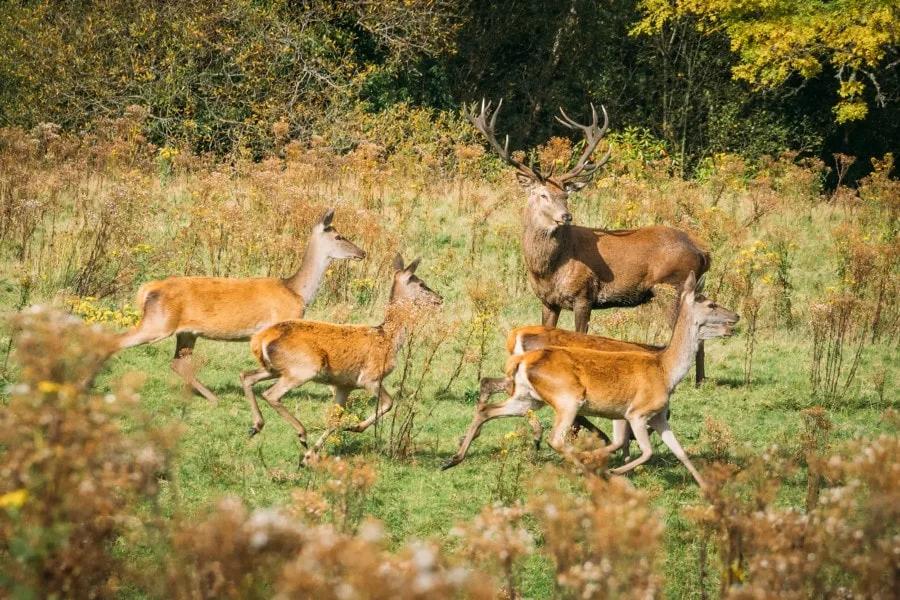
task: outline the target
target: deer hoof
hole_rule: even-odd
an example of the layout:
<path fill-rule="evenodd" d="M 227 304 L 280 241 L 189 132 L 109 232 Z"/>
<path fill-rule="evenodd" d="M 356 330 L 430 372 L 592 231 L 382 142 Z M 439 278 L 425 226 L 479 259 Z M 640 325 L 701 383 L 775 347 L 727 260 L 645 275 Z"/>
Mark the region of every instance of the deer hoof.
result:
<path fill-rule="evenodd" d="M 540 449 L 541 441 L 540 439 L 536 439 L 535 441 L 534 439 L 534 445 L 535 451 L 539 451 Z"/>
<path fill-rule="evenodd" d="M 256 427 L 250 427 L 248 433 L 251 438 L 260 432 Z"/>
<path fill-rule="evenodd" d="M 443 464 L 441 468 L 442 471 L 449 469 L 457 465 L 460 461 L 456 460 L 456 458 L 455 457 L 450 459 Z"/>
<path fill-rule="evenodd" d="M 308 444 L 306 440 L 301 438 L 302 439 L 299 439 L 300 444 L 302 445 L 304 449 L 309 449 Z"/>

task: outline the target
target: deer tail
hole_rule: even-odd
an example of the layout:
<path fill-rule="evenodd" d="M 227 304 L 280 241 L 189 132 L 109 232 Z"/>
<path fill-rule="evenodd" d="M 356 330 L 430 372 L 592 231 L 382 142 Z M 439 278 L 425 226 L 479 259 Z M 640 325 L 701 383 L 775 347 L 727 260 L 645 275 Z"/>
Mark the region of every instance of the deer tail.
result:
<path fill-rule="evenodd" d="M 525 355 L 521 354 L 515 354 L 509 356 L 506 361 L 504 371 L 508 378 L 513 379 L 520 365 L 524 359 Z"/>

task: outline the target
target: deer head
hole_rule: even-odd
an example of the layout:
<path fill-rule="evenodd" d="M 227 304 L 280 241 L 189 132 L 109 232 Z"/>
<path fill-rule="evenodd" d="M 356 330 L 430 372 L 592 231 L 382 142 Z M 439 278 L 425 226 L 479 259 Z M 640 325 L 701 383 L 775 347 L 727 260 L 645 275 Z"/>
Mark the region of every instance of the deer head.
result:
<path fill-rule="evenodd" d="M 502 99 L 492 112 L 492 103 L 482 100 L 480 114 L 476 116 L 473 110 L 464 107 L 465 116 L 487 140 L 495 152 L 505 161 L 516 168 L 518 181 L 528 194 L 526 209 L 532 223 L 543 229 L 552 231 L 559 227 L 571 224 L 572 218 L 567 202 L 569 193 L 583 188 L 591 178 L 610 158 L 609 152 L 600 160 L 595 163 L 590 163 L 590 157 L 608 130 L 608 116 L 605 107 L 601 107 L 604 117 L 604 126 L 598 127 L 598 114 L 592 104 L 592 124 L 583 126 L 569 118 L 562 109 L 556 119 L 567 128 L 580 131 L 585 135 L 586 143 L 581 156 L 574 167 L 567 172 L 557 175 L 552 170 L 546 174 L 511 157 L 509 150 L 509 136 L 502 145 L 496 140 L 495 125 L 502 103 Z"/>
<path fill-rule="evenodd" d="M 419 278 L 414 275 L 420 261 L 419 257 L 404 267 L 404 260 L 399 252 L 393 260 L 394 278 L 390 298 L 390 303 L 409 303 L 420 306 L 440 306 L 444 299 L 432 290 Z"/>
<path fill-rule="evenodd" d="M 311 243 L 329 259 L 339 260 L 344 259 L 360 260 L 366 258 L 366 252 L 339 234 L 331 224 L 334 214 L 334 208 L 330 208 L 314 227 L 311 236 Z"/>
<path fill-rule="evenodd" d="M 692 325 L 698 329 L 701 340 L 733 336 L 734 327 L 741 318 L 738 314 L 713 302 L 702 295 L 704 276 L 698 281 L 692 271 L 684 283 L 681 301 L 683 310 L 687 309 L 692 321 Z"/>

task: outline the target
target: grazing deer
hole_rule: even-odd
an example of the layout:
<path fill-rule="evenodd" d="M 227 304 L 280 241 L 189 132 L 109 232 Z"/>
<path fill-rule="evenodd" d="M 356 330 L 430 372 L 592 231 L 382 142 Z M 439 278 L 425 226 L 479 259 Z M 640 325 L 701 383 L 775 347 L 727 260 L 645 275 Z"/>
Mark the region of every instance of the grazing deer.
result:
<path fill-rule="evenodd" d="M 739 317 L 736 313 L 715 304 L 697 293 L 695 276 L 692 272 L 684 283 L 676 322 L 669 344 L 659 352 L 606 352 L 580 348 L 550 347 L 510 356 L 506 364 L 506 375 L 514 380 L 514 389 L 509 399 L 500 403 L 479 405 L 474 419 L 458 451 L 442 468 L 450 468 L 463 460 L 469 446 L 484 423 L 494 418 L 525 415 L 529 411 L 549 404 L 557 414 L 548 444 L 562 454 L 566 449 L 567 433 L 578 415 L 593 415 L 614 419 L 614 441 L 606 450 L 617 451 L 625 442 L 627 421 L 640 445 L 642 455 L 611 471 L 616 474 L 625 473 L 646 462 L 652 455 L 647 426 L 658 432 L 664 442 L 688 469 L 702 488 L 704 483 L 669 427 L 667 414 L 671 393 L 687 373 L 701 339 L 701 331 L 721 337 L 730 334 Z"/>
<path fill-rule="evenodd" d="M 572 120 L 560 109 L 561 116 L 556 119 L 569 129 L 581 131 L 587 139 L 582 155 L 572 169 L 559 175 L 545 174 L 511 157 L 508 136 L 503 146 L 496 139 L 495 125 L 502 103 L 492 112 L 491 105 L 483 100 L 478 117 L 466 107 L 465 115 L 503 160 L 516 168 L 518 180 L 528 193 L 523 219 L 522 249 L 530 285 L 542 304 L 542 324 L 555 327 L 562 309 L 573 310 L 576 331 L 587 333 L 592 310 L 613 307 L 633 307 L 649 301 L 653 296 L 652 288 L 659 284 L 670 284 L 680 292 L 689 273 L 694 272 L 698 278 L 709 269 L 711 259 L 708 250 L 687 232 L 664 226 L 652 226 L 629 230 L 605 230 L 573 225 L 567 202 L 569 193 L 581 189 L 609 159 L 610 152 L 597 162 L 591 163 L 590 158 L 607 131 L 609 119 L 604 107 L 604 126 L 598 128 L 598 115 L 592 104 L 592 125 L 582 125 Z M 697 355 L 697 379 L 702 381 L 704 373 L 702 344 Z"/>
<path fill-rule="evenodd" d="M 176 348 L 172 367 L 191 387 L 213 403 L 219 402 L 217 396 L 198 381 L 191 365 L 191 356 L 197 338 L 227 341 L 246 341 L 256 332 L 275 323 L 303 316 L 306 308 L 313 302 L 331 261 L 350 258 L 358 260 L 365 258 L 364 251 L 337 233 L 331 225 L 334 212 L 332 207 L 313 228 L 301 265 L 295 274 L 286 279 L 263 277 L 251 278 L 175 277 L 146 283 L 139 288 L 135 302 L 143 311 L 142 319 L 136 327 L 120 336 L 117 350 L 160 341 L 176 334 Z"/>
<path fill-rule="evenodd" d="M 365 420 L 342 428 L 354 432 L 364 431 L 391 409 L 393 400 L 383 386 L 383 381 L 396 367 L 396 355 L 403 343 L 407 327 L 421 316 L 422 307 L 441 305 L 443 299 L 414 274 L 419 263 L 417 259 L 405 267 L 402 256 L 397 254 L 393 263 L 394 272 L 393 283 L 384 321 L 380 326 L 340 325 L 297 319 L 276 324 L 254 335 L 251 340 L 251 347 L 262 368 L 241 373 L 242 384 L 253 413 L 254 423 L 251 434 L 261 430 L 265 424 L 251 387 L 256 383 L 278 377 L 278 381 L 262 394 L 263 398 L 294 427 L 303 445 L 308 446 L 305 426 L 281 404 L 281 398 L 290 391 L 310 381 L 329 385 L 333 391 L 335 403 L 342 406 L 353 389 L 365 389 L 376 397 L 378 404 L 375 412 Z M 328 428 L 303 458 L 307 462 L 337 428 Z"/>

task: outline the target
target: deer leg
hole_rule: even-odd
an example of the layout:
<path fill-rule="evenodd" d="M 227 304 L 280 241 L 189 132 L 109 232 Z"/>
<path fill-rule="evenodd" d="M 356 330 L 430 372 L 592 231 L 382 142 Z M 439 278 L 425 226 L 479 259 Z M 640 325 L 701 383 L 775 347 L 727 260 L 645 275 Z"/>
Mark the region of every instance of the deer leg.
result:
<path fill-rule="evenodd" d="M 576 437 L 582 428 L 596 435 L 602 439 L 607 446 L 612 443 L 608 435 L 593 423 L 586 417 L 582 415 L 578 415 L 575 419 L 573 427 L 573 435 Z"/>
<path fill-rule="evenodd" d="M 690 472 L 702 490 L 706 488 L 705 482 L 699 473 L 693 465 L 669 426 L 665 412 L 660 412 L 649 421 L 650 426 L 659 434 L 665 444 Z"/>
<path fill-rule="evenodd" d="M 151 321 L 143 320 L 137 327 L 120 335 L 118 341 L 118 350 L 120 350 L 146 344 L 155 343 L 160 341 L 170 336 L 174 333 L 173 329 L 167 326 L 155 326 Z"/>
<path fill-rule="evenodd" d="M 292 390 L 304 384 L 312 379 L 312 375 L 305 377 L 300 377 L 294 374 L 282 374 L 278 381 L 264 392 L 262 394 L 263 399 L 281 416 L 290 423 L 297 433 L 302 446 L 307 447 L 307 433 L 305 428 L 301 422 L 282 404 L 281 398 Z"/>
<path fill-rule="evenodd" d="M 253 370 L 241 372 L 240 379 L 246 398 L 250 406 L 254 423 L 249 429 L 249 436 L 251 437 L 262 431 L 265 424 L 255 396 L 251 387 L 259 382 L 277 377 L 278 375 L 265 368 L 260 368 Z"/>
<path fill-rule="evenodd" d="M 346 402 L 350 394 L 353 390 L 353 388 L 342 387 L 336 386 L 331 387 L 333 394 L 333 402 L 343 408 L 346 404 Z"/>
<path fill-rule="evenodd" d="M 500 378 L 482 378 L 480 384 L 478 406 L 486 405 L 492 395 L 505 391 L 508 395 L 512 396 L 514 384 L 512 379 L 508 377 Z M 543 429 L 539 422 L 531 423 L 536 447 L 539 448 L 540 440 L 542 435 Z M 459 443 L 461 444 L 465 437 L 465 435 L 460 438 Z M 479 437 L 480 432 L 475 434 L 475 438 Z"/>
<path fill-rule="evenodd" d="M 588 331 L 592 308 L 592 303 L 585 301 L 577 301 L 573 308 L 575 324 L 575 331 L 582 333 L 587 333 Z"/>
<path fill-rule="evenodd" d="M 393 403 L 393 399 L 382 386 L 379 384 L 369 390 L 378 398 L 379 402 L 378 406 L 375 412 L 367 418 L 359 423 L 346 427 L 346 430 L 359 433 L 364 431 L 384 415 L 391 410 Z"/>
<path fill-rule="evenodd" d="M 551 307 L 545 304 L 542 304 L 542 325 L 552 327 L 556 327 L 560 315 L 561 309 L 558 307 Z"/>
<path fill-rule="evenodd" d="M 307 451 L 301 461 L 301 466 L 308 464 L 315 454 L 324 444 L 330 435 L 342 427 L 338 426 L 336 427 L 328 427 L 312 446 Z M 348 387 L 332 386 L 334 404 L 344 407 L 347 399 L 354 388 Z M 349 430 L 353 430 L 353 426 L 347 426 L 342 429 Z"/>
<path fill-rule="evenodd" d="M 529 411 L 540 407 L 541 405 L 523 393 L 522 395 L 513 395 L 506 400 L 495 404 L 481 404 L 476 407 L 476 413 L 466 435 L 462 441 L 456 454 L 444 463 L 442 470 L 448 469 L 460 463 L 465 457 L 469 447 L 474 439 L 478 437 L 483 424 L 495 418 L 523 416 Z M 539 433 L 537 439 L 541 439 Z"/>
<path fill-rule="evenodd" d="M 558 403 L 554 407 L 556 411 L 554 424 L 547 444 L 559 454 L 564 454 L 566 449 L 568 433 L 577 416 L 578 407 L 577 403 L 572 402 L 570 407 L 562 403 Z"/>
<path fill-rule="evenodd" d="M 604 449 L 610 454 L 619 450 L 628 440 L 628 428 L 627 421 L 621 420 L 613 420 L 613 440 L 611 444 L 607 445 Z"/>
<path fill-rule="evenodd" d="M 481 379 L 480 383 L 478 405 L 487 403 L 490 397 L 495 394 L 502 392 L 512 393 L 513 382 L 511 378 L 507 377 L 489 378 L 486 377 Z"/>
<path fill-rule="evenodd" d="M 695 358 L 695 384 L 698 388 L 705 379 L 705 352 L 704 341 L 700 340 L 698 348 Z"/>
<path fill-rule="evenodd" d="M 630 450 L 631 446 L 631 441 L 635 439 L 635 437 L 632 431 L 631 427 L 628 422 L 623 420 L 625 431 L 625 435 L 623 444 L 621 448 L 622 450 L 623 457 L 626 463 L 631 459 L 631 454 Z"/>
<path fill-rule="evenodd" d="M 171 365 L 172 369 L 182 377 L 186 384 L 204 397 L 213 404 L 218 404 L 219 398 L 207 388 L 196 378 L 196 373 L 192 366 L 192 354 L 196 339 L 196 335 L 184 332 L 179 332 L 176 337 L 176 348 L 174 357 Z"/>
<path fill-rule="evenodd" d="M 361 433 L 392 409 L 393 400 L 389 393 L 379 384 L 373 387 L 374 392 L 379 399 L 379 404 L 375 412 L 362 422 L 351 425 L 333 427 L 327 428 L 314 444 L 306 453 L 301 461 L 301 465 L 307 465 L 313 457 L 325 443 L 330 436 L 337 430 L 351 431 L 357 433 Z M 345 391 L 349 395 L 350 389 Z"/>
<path fill-rule="evenodd" d="M 630 417 L 627 421 L 641 449 L 641 455 L 637 458 L 615 469 L 610 471 L 614 474 L 622 474 L 630 471 L 651 459 L 653 452 L 647 429 L 647 418 L 643 416 L 640 417 Z"/>

